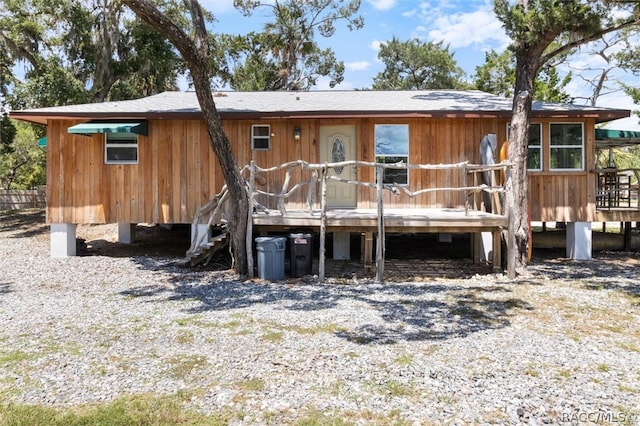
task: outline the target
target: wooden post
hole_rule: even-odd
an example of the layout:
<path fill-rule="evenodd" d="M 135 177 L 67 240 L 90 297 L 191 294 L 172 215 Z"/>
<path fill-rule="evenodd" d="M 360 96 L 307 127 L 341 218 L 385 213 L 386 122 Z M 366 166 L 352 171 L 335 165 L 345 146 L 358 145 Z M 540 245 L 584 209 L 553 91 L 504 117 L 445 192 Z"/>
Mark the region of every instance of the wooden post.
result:
<path fill-rule="evenodd" d="M 516 264 L 517 248 L 515 232 L 516 225 L 514 220 L 513 213 L 515 206 L 515 201 L 513 189 L 513 185 L 510 168 L 508 168 L 505 187 L 506 192 L 505 197 L 506 202 L 505 206 L 508 225 L 506 238 L 507 248 L 507 275 L 509 279 L 516 279 Z"/>
<path fill-rule="evenodd" d="M 247 266 L 249 279 L 254 277 L 254 271 L 252 245 L 252 226 L 253 220 L 254 198 L 254 184 L 256 169 L 255 162 L 253 159 L 250 164 L 250 175 L 248 187 L 248 214 L 246 238 Z"/>
<path fill-rule="evenodd" d="M 325 278 L 325 251 L 326 229 L 326 191 L 327 171 L 326 162 L 325 167 L 321 169 L 321 216 L 320 231 L 319 254 L 319 282 L 324 282 Z"/>
<path fill-rule="evenodd" d="M 288 166 L 285 172 L 285 179 L 282 186 L 280 193 L 280 197 L 278 199 L 278 208 L 282 215 L 286 216 L 285 199 L 284 195 L 287 193 L 291 179 L 291 172 L 292 166 Z"/>
<path fill-rule="evenodd" d="M 384 221 L 383 198 L 383 175 L 384 169 L 381 167 L 377 167 L 376 170 L 377 205 L 378 211 L 378 232 L 377 239 L 376 262 L 376 283 L 383 283 L 384 279 L 384 250 L 385 252 L 384 243 L 385 239 L 384 230 Z"/>
<path fill-rule="evenodd" d="M 469 215 L 468 214 L 469 208 L 469 192 L 470 191 L 466 190 L 464 192 L 464 196 L 465 216 Z M 467 167 L 466 162 L 462 167 L 462 177 L 463 187 L 467 187 Z"/>

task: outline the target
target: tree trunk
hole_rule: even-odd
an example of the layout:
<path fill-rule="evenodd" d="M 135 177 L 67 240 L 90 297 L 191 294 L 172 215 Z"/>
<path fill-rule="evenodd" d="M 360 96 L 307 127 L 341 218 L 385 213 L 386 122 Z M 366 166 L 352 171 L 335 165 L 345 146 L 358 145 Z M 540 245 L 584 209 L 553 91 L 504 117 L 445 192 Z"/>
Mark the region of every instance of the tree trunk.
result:
<path fill-rule="evenodd" d="M 536 73 L 536 63 L 526 57 L 517 57 L 516 72 L 516 82 L 509 140 L 508 160 L 513 164 L 511 172 L 511 187 L 507 189 L 507 204 L 511 210 L 511 219 L 509 237 L 513 239 L 506 244 L 511 248 L 507 261 L 509 274 L 514 276 L 516 270 L 526 266 L 529 241 L 529 231 L 527 163 L 528 134 L 529 118 L 532 105 L 533 89 L 533 83 Z"/>
<path fill-rule="evenodd" d="M 234 158 L 229 140 L 223 128 L 221 119 L 215 105 L 210 84 L 210 76 L 208 70 L 210 55 L 209 35 L 206 30 L 204 17 L 198 1 L 194 0 L 189 1 L 190 12 L 195 34 L 192 39 L 179 27 L 147 0 L 123 0 L 124 4 L 131 8 L 136 14 L 163 35 L 179 50 L 189 69 L 192 77 L 195 90 L 208 131 L 210 139 L 210 144 L 216 156 L 229 191 L 231 206 L 229 210 L 231 215 L 228 219 L 230 241 L 233 252 L 236 272 L 242 275 L 246 274 L 248 266 L 246 248 L 246 228 L 248 217 L 248 198 L 244 180 Z"/>

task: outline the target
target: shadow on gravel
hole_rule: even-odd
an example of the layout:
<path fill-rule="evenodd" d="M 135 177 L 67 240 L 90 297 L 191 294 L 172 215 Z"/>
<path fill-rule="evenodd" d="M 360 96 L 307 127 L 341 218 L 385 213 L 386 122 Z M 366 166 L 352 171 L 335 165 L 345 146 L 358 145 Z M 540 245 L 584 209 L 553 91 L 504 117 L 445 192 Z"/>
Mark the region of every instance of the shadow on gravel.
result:
<path fill-rule="evenodd" d="M 0 232 L 10 234 L 10 238 L 27 238 L 43 234 L 49 231 L 45 221 L 45 213 L 44 209 L 25 209 L 23 210 L 6 210 L 0 211 Z"/>
<path fill-rule="evenodd" d="M 535 272 L 536 278 L 529 283 L 534 284 L 543 280 L 554 280 L 560 282 L 577 282 L 585 288 L 593 290 L 615 290 L 637 299 L 637 304 L 640 304 L 640 254 L 636 252 L 623 252 L 599 251 L 593 253 L 593 259 L 584 261 L 577 261 L 557 256 L 557 252 L 552 252 L 547 256 L 536 263 L 531 269 Z"/>
<path fill-rule="evenodd" d="M 0 295 L 7 294 L 13 292 L 12 285 L 11 283 L 0 283 Z"/>
<path fill-rule="evenodd" d="M 174 282 L 175 289 L 167 294 L 167 288 L 144 287 L 136 288 L 123 293 L 131 297 L 149 297 L 166 296 L 168 300 L 197 300 L 200 304 L 187 312 L 194 314 L 206 312 L 247 308 L 257 305 L 274 305 L 274 309 L 315 312 L 331 309 L 348 309 L 355 304 L 363 307 L 358 309 L 373 310 L 385 324 L 362 324 L 334 333 L 337 337 L 359 344 L 392 344 L 399 341 L 440 340 L 456 337 L 463 337 L 480 331 L 510 326 L 510 317 L 534 308 L 525 301 L 506 297 L 511 290 L 498 286 L 481 286 L 467 287 L 455 284 L 427 283 L 401 283 L 354 285 L 312 285 L 306 284 L 218 282 L 204 285 L 196 281 L 189 283 L 188 279 Z"/>

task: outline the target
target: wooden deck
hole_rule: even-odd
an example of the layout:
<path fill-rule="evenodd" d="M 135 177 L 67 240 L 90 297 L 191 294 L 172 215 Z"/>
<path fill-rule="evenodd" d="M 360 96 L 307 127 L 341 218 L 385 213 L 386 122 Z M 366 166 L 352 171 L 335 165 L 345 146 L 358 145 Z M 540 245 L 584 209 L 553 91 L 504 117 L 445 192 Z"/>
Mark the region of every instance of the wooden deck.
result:
<path fill-rule="evenodd" d="M 450 208 L 415 208 L 411 209 L 384 209 L 382 233 L 410 234 L 417 233 L 473 233 L 472 260 L 479 264 L 481 260 L 479 235 L 483 232 L 491 233 L 492 243 L 492 259 L 493 269 L 497 271 L 501 269 L 501 232 L 508 227 L 507 217 L 481 211 Z M 328 209 L 326 213 L 325 232 L 338 232 L 359 233 L 361 237 L 361 261 L 366 269 L 373 264 L 373 236 L 379 232 L 378 213 L 377 209 Z M 259 232 L 280 232 L 290 230 L 308 229 L 322 232 L 322 216 L 319 210 L 303 210 L 287 211 L 286 216 L 276 209 L 253 213 L 253 228 Z"/>
<path fill-rule="evenodd" d="M 430 232 L 435 233 L 441 232 L 458 233 L 498 231 L 507 227 L 507 217 L 475 210 L 468 210 L 466 215 L 464 209 L 444 208 L 414 208 L 412 209 L 384 209 L 384 227 L 386 232 L 405 233 Z M 254 227 L 261 229 L 284 230 L 296 228 L 319 228 L 321 224 L 321 212 L 317 210 L 312 211 L 304 210 L 287 211 L 286 216 L 276 209 L 254 213 L 253 218 Z M 326 213 L 326 226 L 328 231 L 362 232 L 371 231 L 375 232 L 378 228 L 378 214 L 376 209 L 328 209 Z"/>

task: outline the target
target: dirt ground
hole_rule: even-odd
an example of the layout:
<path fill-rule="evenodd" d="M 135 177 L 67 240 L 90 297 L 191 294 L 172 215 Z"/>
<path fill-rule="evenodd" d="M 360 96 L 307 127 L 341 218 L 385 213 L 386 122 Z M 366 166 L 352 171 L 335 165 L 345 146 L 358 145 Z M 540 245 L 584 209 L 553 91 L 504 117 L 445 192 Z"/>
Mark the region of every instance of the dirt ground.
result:
<path fill-rule="evenodd" d="M 135 242 L 131 244 L 117 244 L 117 224 L 112 224 L 99 225 L 79 225 L 76 232 L 77 244 L 77 255 L 82 256 L 98 255 L 111 257 L 150 256 L 173 257 L 179 258 L 184 256 L 190 245 L 190 230 L 189 225 L 174 226 L 169 229 L 154 224 L 140 224 L 136 226 Z M 4 232 L 9 231 L 25 237 L 36 237 L 46 243 L 49 238 L 49 228 L 45 221 L 45 211 L 40 209 L 28 209 L 26 210 L 0 211 L 0 230 Z"/>
<path fill-rule="evenodd" d="M 489 274 L 493 272 L 492 267 L 486 264 L 474 265 L 470 259 L 470 242 L 467 236 L 455 235 L 452 243 L 438 243 L 435 234 L 408 235 L 398 236 L 391 234 L 387 236 L 385 262 L 385 280 L 402 279 L 422 280 L 437 277 L 455 278 L 480 274 Z M 176 225 L 168 229 L 154 224 L 140 224 L 136 225 L 135 242 L 131 244 L 121 244 L 117 242 L 117 224 L 108 224 L 104 225 L 79 225 L 77 229 L 77 256 L 135 257 L 142 256 L 182 259 L 190 245 L 190 225 Z M 43 209 L 28 209 L 26 210 L 0 211 L 0 232 L 9 233 L 17 237 L 32 237 L 42 240 L 43 245 L 49 242 L 49 228 L 45 221 L 45 214 Z M 356 275 L 362 278 L 374 278 L 375 268 L 364 270 L 359 258 L 359 238 L 354 237 L 351 243 L 352 261 L 332 261 L 330 235 L 327 244 L 327 276 L 349 279 Z M 535 249 L 533 253 L 533 261 L 563 260 L 565 256 L 564 249 Z M 231 268 L 231 260 L 227 250 L 221 250 L 208 265 L 197 268 L 224 270 Z M 613 259 L 625 253 L 608 251 L 594 253 L 594 257 Z M 317 272 L 318 242 L 314 240 L 314 272 Z"/>

